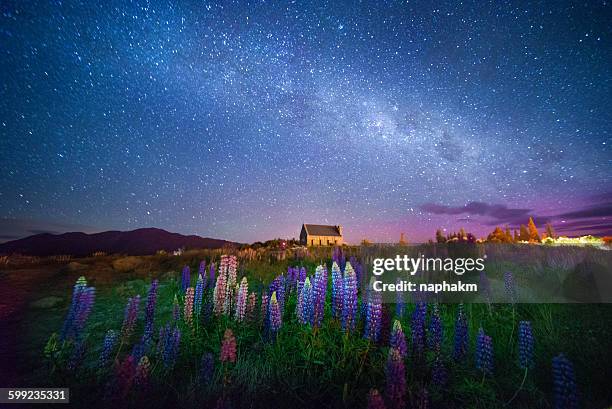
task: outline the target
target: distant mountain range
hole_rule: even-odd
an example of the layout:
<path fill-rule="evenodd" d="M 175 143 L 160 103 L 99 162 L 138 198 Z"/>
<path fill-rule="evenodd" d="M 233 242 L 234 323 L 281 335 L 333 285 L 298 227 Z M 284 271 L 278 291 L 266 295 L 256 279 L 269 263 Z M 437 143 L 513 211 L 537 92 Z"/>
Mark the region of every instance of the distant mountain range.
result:
<path fill-rule="evenodd" d="M 75 256 L 89 256 L 99 251 L 111 254 L 116 253 L 132 255 L 145 255 L 154 254 L 159 250 L 173 251 L 182 248 L 188 249 L 195 248 L 204 248 L 209 249 L 220 248 L 226 245 L 236 245 L 236 243 L 218 239 L 206 238 L 195 235 L 186 236 L 156 228 L 144 228 L 130 231 L 108 231 L 91 234 L 79 232 L 73 232 L 61 234 L 52 234 L 48 233 L 38 234 L 21 239 L 11 241 L 0 244 L 0 254 L 12 254 L 16 253 L 37 256 L 45 256 L 65 254 Z"/>

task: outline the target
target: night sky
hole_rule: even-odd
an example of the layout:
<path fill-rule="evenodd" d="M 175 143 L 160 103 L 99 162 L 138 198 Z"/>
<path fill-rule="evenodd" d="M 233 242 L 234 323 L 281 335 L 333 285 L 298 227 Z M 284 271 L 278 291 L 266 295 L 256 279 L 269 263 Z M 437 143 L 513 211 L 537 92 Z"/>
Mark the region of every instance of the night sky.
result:
<path fill-rule="evenodd" d="M 411 242 L 432 238 L 437 227 L 450 231 L 462 226 L 480 236 L 500 225 L 515 226 L 533 215 L 539 225 L 550 220 L 560 233 L 612 233 L 611 5 L 600 1 L 567 4 L 553 1 L 526 8 L 525 3 L 443 2 L 370 2 L 215 3 L 198 1 L 180 3 L 111 1 L 95 2 L 10 0 L 0 2 L 0 242 L 39 232 L 123 230 L 147 227 L 245 242 L 282 237 L 297 237 L 302 223 L 343 224 L 348 240 L 397 241 L 402 231 Z"/>

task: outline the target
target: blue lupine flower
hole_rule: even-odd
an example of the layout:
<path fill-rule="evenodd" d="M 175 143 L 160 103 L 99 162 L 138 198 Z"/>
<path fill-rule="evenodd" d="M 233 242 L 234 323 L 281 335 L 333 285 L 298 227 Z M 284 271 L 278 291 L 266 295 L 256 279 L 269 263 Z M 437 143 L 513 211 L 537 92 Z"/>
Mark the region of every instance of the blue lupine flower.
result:
<path fill-rule="evenodd" d="M 416 304 L 416 305 L 412 315 L 411 325 L 412 347 L 413 356 L 419 359 L 423 357 L 425 346 L 425 326 L 426 320 L 427 304 L 420 302 Z"/>
<path fill-rule="evenodd" d="M 408 350 L 405 335 L 402 328 L 401 324 L 399 320 L 395 320 L 393 326 L 390 338 L 390 347 L 397 349 L 400 354 L 402 358 L 406 358 Z"/>
<path fill-rule="evenodd" d="M 453 358 L 457 361 L 464 359 L 467 353 L 469 339 L 467 318 L 465 315 L 462 304 L 459 304 L 458 311 L 455 326 L 454 341 Z"/>
<path fill-rule="evenodd" d="M 438 352 L 434 361 L 432 368 L 432 383 L 439 388 L 444 387 L 448 379 L 448 373 L 441 358 L 440 353 Z"/>
<path fill-rule="evenodd" d="M 509 271 L 504 273 L 503 277 L 504 281 L 504 289 L 512 304 L 516 303 L 516 289 L 514 277 L 512 272 Z"/>
<path fill-rule="evenodd" d="M 60 336 L 60 341 L 63 341 L 71 336 L 74 328 L 74 323 L 79 306 L 80 301 L 81 297 L 81 293 L 86 289 L 87 283 L 85 277 L 81 276 L 77 280 L 73 290 L 72 299 Z"/>
<path fill-rule="evenodd" d="M 346 266 L 342 285 L 343 287 L 342 328 L 346 331 L 350 331 L 354 330 L 356 322 L 357 304 L 357 285 L 355 273 L 350 263 L 347 263 Z"/>
<path fill-rule="evenodd" d="M 386 377 L 386 384 L 385 393 L 391 409 L 401 409 L 405 408 L 406 383 L 404 362 L 398 350 L 391 348 L 389 351 L 389 355 L 385 369 Z"/>
<path fill-rule="evenodd" d="M 183 294 L 190 285 L 190 270 L 189 266 L 185 265 L 182 271 L 181 291 Z"/>
<path fill-rule="evenodd" d="M 326 267 L 321 265 L 316 268 L 313 286 L 313 320 L 312 325 L 315 327 L 320 327 L 323 320 L 328 277 Z"/>
<path fill-rule="evenodd" d="M 429 348 L 435 351 L 440 351 L 443 340 L 443 327 L 441 319 L 438 305 L 434 304 L 429 327 L 428 340 L 428 344 Z"/>
<path fill-rule="evenodd" d="M 205 352 L 202 356 L 201 362 L 200 375 L 200 382 L 204 384 L 208 384 L 212 381 L 214 373 L 214 365 L 215 363 L 213 354 L 210 352 Z"/>
<path fill-rule="evenodd" d="M 576 409 L 578 405 L 577 389 L 573 365 L 565 356 L 564 354 L 561 354 L 552 359 L 553 380 L 554 388 L 554 409 Z"/>
<path fill-rule="evenodd" d="M 194 300 L 194 309 L 195 315 L 199 317 L 201 313 L 204 288 L 204 279 L 202 274 L 200 273 L 197 280 L 195 289 Z"/>
<path fill-rule="evenodd" d="M 492 338 L 484 333 L 484 329 L 480 328 L 477 336 L 476 345 L 475 358 L 476 368 L 480 370 L 486 374 L 491 374 L 493 370 L 493 351 Z"/>
<path fill-rule="evenodd" d="M 343 279 L 341 270 L 337 263 L 333 262 L 331 271 L 332 281 L 332 298 L 331 302 L 332 316 L 335 318 L 340 318 L 342 314 L 343 302 Z"/>
<path fill-rule="evenodd" d="M 112 353 L 114 348 L 117 343 L 118 338 L 118 334 L 113 330 L 109 329 L 106 334 L 103 343 L 103 347 L 99 359 L 99 368 L 105 367 L 108 363 L 109 358 Z"/>
<path fill-rule="evenodd" d="M 382 312 L 381 296 L 379 292 L 372 291 L 369 296 L 364 332 L 364 338 L 368 339 L 375 342 L 378 342 L 380 336 Z"/>
<path fill-rule="evenodd" d="M 529 368 L 533 366 L 533 358 L 534 340 L 532 332 L 531 322 L 527 321 L 520 321 L 518 334 L 519 340 L 519 364 L 521 368 L 525 369 Z"/>
<path fill-rule="evenodd" d="M 299 322 L 304 325 L 307 324 L 312 324 L 313 312 L 313 295 L 312 286 L 308 277 L 307 277 L 302 288 L 301 292 L 298 296 L 298 302 L 296 306 L 296 312 Z"/>

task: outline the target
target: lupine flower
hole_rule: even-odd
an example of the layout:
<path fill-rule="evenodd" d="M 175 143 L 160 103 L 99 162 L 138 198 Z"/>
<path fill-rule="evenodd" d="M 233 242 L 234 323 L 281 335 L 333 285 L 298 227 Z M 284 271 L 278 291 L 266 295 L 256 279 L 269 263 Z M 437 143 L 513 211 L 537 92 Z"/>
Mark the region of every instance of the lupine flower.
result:
<path fill-rule="evenodd" d="M 252 322 L 255 320 L 256 308 L 257 300 L 257 296 L 255 292 L 250 292 L 248 298 L 246 313 L 247 320 Z"/>
<path fill-rule="evenodd" d="M 429 348 L 435 351 L 439 351 L 441 347 L 443 339 L 443 327 L 441 319 L 438 305 L 434 304 L 429 327 L 428 338 L 428 344 Z"/>
<path fill-rule="evenodd" d="M 355 329 L 357 308 L 357 283 L 355 273 L 350 263 L 346 264 L 345 273 L 343 281 L 343 296 L 342 319 L 342 328 L 346 331 L 351 331 Z"/>
<path fill-rule="evenodd" d="M 298 301 L 296 307 L 296 314 L 300 323 L 304 325 L 311 323 L 312 319 L 313 311 L 312 287 L 308 276 L 305 280 L 301 293 L 298 296 Z"/>
<path fill-rule="evenodd" d="M 102 368 L 106 366 L 116 344 L 118 339 L 118 335 L 113 329 L 109 329 L 106 334 L 103 343 L 103 347 L 99 359 L 99 368 Z"/>
<path fill-rule="evenodd" d="M 194 313 L 199 317 L 201 313 L 204 287 L 204 280 L 202 274 L 199 274 L 198 277 L 196 284 L 194 296 Z"/>
<path fill-rule="evenodd" d="M 189 287 L 186 291 L 184 306 L 184 319 L 187 324 L 190 325 L 192 324 L 193 320 L 192 321 L 193 315 L 194 293 L 194 289 L 193 287 Z"/>
<path fill-rule="evenodd" d="M 180 318 L 180 308 L 178 298 L 176 294 L 175 295 L 173 301 L 173 308 L 172 313 L 173 321 L 177 323 Z"/>
<path fill-rule="evenodd" d="M 74 325 L 74 335 L 75 339 L 79 339 L 84 328 L 87 320 L 93 307 L 95 299 L 95 287 L 85 287 L 79 296 L 79 300 L 76 313 Z"/>
<path fill-rule="evenodd" d="M 402 328 L 401 324 L 399 320 L 395 320 L 393 326 L 390 338 L 390 347 L 397 349 L 401 357 L 405 358 L 407 354 L 407 345 L 405 335 Z"/>
<path fill-rule="evenodd" d="M 381 300 L 381 296 L 379 292 L 374 291 L 370 293 L 370 298 L 369 296 L 364 333 L 364 338 L 368 339 L 374 342 L 378 342 L 380 335 L 381 323 L 382 309 Z"/>
<path fill-rule="evenodd" d="M 396 291 L 396 304 L 395 315 L 397 319 L 402 319 L 404 315 L 405 310 L 405 306 L 404 295 L 402 291 Z M 399 284 L 401 280 L 402 279 L 398 277 L 396 281 Z"/>
<path fill-rule="evenodd" d="M 214 373 L 214 359 L 213 354 L 209 352 L 205 352 L 202 356 L 201 362 L 200 373 L 200 382 L 204 384 L 208 384 L 212 381 Z"/>
<path fill-rule="evenodd" d="M 514 304 L 516 301 L 516 291 L 514 278 L 513 273 L 508 271 L 504 273 L 503 277 L 504 281 L 504 288 L 506 293 L 509 298 L 511 303 Z"/>
<path fill-rule="evenodd" d="M 519 363 L 521 368 L 525 369 L 529 368 L 533 366 L 533 355 L 534 341 L 532 331 L 531 322 L 527 321 L 520 321 L 518 334 L 519 340 L 518 344 L 519 348 Z"/>
<path fill-rule="evenodd" d="M 391 319 L 391 314 L 390 309 L 388 304 L 382 304 L 380 331 L 380 334 L 378 342 L 382 345 L 386 345 L 389 344 L 390 337 L 392 328 Z"/>
<path fill-rule="evenodd" d="M 235 319 L 239 322 L 243 321 L 245 318 L 247 306 L 248 290 L 248 285 L 247 278 L 243 277 L 241 281 L 236 301 Z"/>
<path fill-rule="evenodd" d="M 448 373 L 441 358 L 440 352 L 438 351 L 432 367 L 432 383 L 437 387 L 441 388 L 445 386 L 448 379 Z"/>
<path fill-rule="evenodd" d="M 367 409 L 386 409 L 386 407 L 384 403 L 384 401 L 378 390 L 374 388 L 369 391 L 368 398 L 368 404 Z"/>
<path fill-rule="evenodd" d="M 270 297 L 274 291 L 277 295 L 277 300 L 281 314 L 281 316 L 284 310 L 285 287 L 284 282 L 284 278 L 281 274 L 274 279 L 270 285 L 268 293 Z"/>
<path fill-rule="evenodd" d="M 335 318 L 340 318 L 342 313 L 343 305 L 343 280 L 342 273 L 338 265 L 335 261 L 332 265 L 331 273 L 332 279 L 332 316 Z"/>
<path fill-rule="evenodd" d="M 423 356 L 425 345 L 425 324 L 426 318 L 427 304 L 420 302 L 416 304 L 416 305 L 412 315 L 411 325 L 412 347 L 413 357 L 421 359 Z"/>
<path fill-rule="evenodd" d="M 143 339 L 146 344 L 150 339 L 153 333 L 154 319 L 155 313 L 155 309 L 157 297 L 158 285 L 158 280 L 153 280 L 149 288 L 147 296 L 147 303 L 145 309 L 145 325 Z"/>
<path fill-rule="evenodd" d="M 207 277 L 206 272 L 206 261 L 204 260 L 202 260 L 199 265 L 198 272 L 198 277 L 200 277 L 201 276 L 203 280 L 203 288 L 206 288 L 206 281 Z"/>
<path fill-rule="evenodd" d="M 405 368 L 403 360 L 398 350 L 391 347 L 389 354 L 385 370 L 386 376 L 386 385 L 385 392 L 390 409 L 401 409 L 405 408 L 406 381 L 405 376 Z"/>
<path fill-rule="evenodd" d="M 476 346 L 475 357 L 476 368 L 480 370 L 485 374 L 491 374 L 493 370 L 493 353 L 492 338 L 484 333 L 484 331 L 481 327 L 477 336 Z"/>
<path fill-rule="evenodd" d="M 262 294 L 261 305 L 261 317 L 263 321 L 264 327 L 267 328 L 268 322 L 268 306 L 269 298 L 264 294 Z"/>
<path fill-rule="evenodd" d="M 140 296 L 136 295 L 135 297 L 129 298 L 125 309 L 124 320 L 122 325 L 121 334 L 121 343 L 127 343 L 134 332 L 134 328 L 137 320 L 140 301 Z"/>
<path fill-rule="evenodd" d="M 162 357 L 163 363 L 166 368 L 172 368 L 176 361 L 179 353 L 181 332 L 179 328 L 176 326 L 172 332 L 168 329 L 165 334 L 166 338 L 164 345 L 164 349 Z"/>
<path fill-rule="evenodd" d="M 466 356 L 468 348 L 468 327 L 467 318 L 465 315 L 462 304 L 460 304 L 458 310 L 457 316 L 455 324 L 454 343 L 453 357 L 456 361 L 460 361 Z"/>
<path fill-rule="evenodd" d="M 187 265 L 183 267 L 182 273 L 181 292 L 184 293 L 190 285 L 190 279 L 191 281 L 190 274 L 190 269 Z"/>
<path fill-rule="evenodd" d="M 305 281 L 307 273 L 305 267 L 301 267 L 299 273 L 298 280 L 303 282 L 304 281 Z"/>
<path fill-rule="evenodd" d="M 228 328 L 225 331 L 220 353 L 220 362 L 227 362 L 236 363 L 236 340 L 232 330 Z"/>
<path fill-rule="evenodd" d="M 364 281 L 363 267 L 361 263 L 357 263 L 356 265 L 353 265 L 356 275 L 358 286 L 361 287 Z"/>
<path fill-rule="evenodd" d="M 213 293 L 214 307 L 214 311 L 217 316 L 221 315 L 223 313 L 224 309 L 227 287 L 226 282 L 226 273 L 220 272 L 215 285 Z"/>
<path fill-rule="evenodd" d="M 578 403 L 576 383 L 573 365 L 565 356 L 564 354 L 561 354 L 552 359 L 553 380 L 554 388 L 554 409 L 575 409 L 578 407 Z"/>
<path fill-rule="evenodd" d="M 74 322 L 79 306 L 81 292 L 86 288 L 87 284 L 85 277 L 81 276 L 77 280 L 73 290 L 72 298 L 70 307 L 68 313 L 64 322 L 63 328 L 60 335 L 60 340 L 62 341 L 71 336 L 71 332 L 73 331 L 74 327 Z"/>
<path fill-rule="evenodd" d="M 269 307 L 269 312 L 270 330 L 275 337 L 282 324 L 282 319 L 279 305 L 277 299 L 276 292 L 273 292 L 270 298 Z"/>
<path fill-rule="evenodd" d="M 142 388 L 146 388 L 149 384 L 150 372 L 151 365 L 149 360 L 147 356 L 141 357 L 137 366 L 136 367 L 135 372 L 134 381 L 136 385 Z"/>
<path fill-rule="evenodd" d="M 316 268 L 313 286 L 313 318 L 312 323 L 314 327 L 320 327 L 323 320 L 328 277 L 327 270 L 325 266 L 320 265 Z"/>
<path fill-rule="evenodd" d="M 211 263 L 209 268 L 210 282 L 210 287 L 214 287 L 216 283 L 215 270 L 215 264 L 213 263 Z"/>

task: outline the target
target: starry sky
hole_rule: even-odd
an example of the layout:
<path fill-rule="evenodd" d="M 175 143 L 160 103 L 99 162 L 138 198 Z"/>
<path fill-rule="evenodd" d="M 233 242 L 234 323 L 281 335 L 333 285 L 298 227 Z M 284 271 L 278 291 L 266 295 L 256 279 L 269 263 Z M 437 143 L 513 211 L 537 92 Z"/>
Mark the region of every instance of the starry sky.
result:
<path fill-rule="evenodd" d="M 348 241 L 397 241 L 401 231 L 413 243 L 431 238 L 438 227 L 451 231 L 461 227 L 483 236 L 497 225 L 514 227 L 533 216 L 539 225 L 549 221 L 563 234 L 612 234 L 611 6 L 606 2 L 541 2 L 527 7 L 524 2 L 441 2 L 433 7 L 429 1 L 311 2 L 102 1 L 7 1 L 0 2 L 0 242 L 40 232 L 126 230 L 154 226 L 177 232 L 247 242 L 282 237 L 297 237 L 302 223 L 342 224 Z"/>

